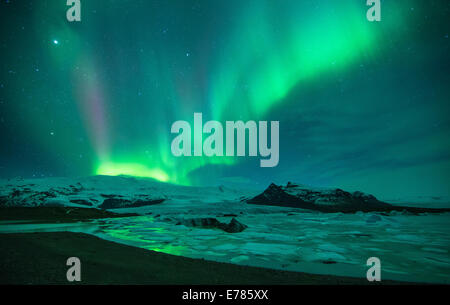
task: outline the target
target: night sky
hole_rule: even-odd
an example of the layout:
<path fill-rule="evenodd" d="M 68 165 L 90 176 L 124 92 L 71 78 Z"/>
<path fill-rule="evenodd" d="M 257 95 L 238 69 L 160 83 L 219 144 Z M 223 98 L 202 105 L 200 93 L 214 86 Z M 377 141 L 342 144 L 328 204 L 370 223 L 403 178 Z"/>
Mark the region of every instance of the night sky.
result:
<path fill-rule="evenodd" d="M 66 0 L 1 0 L 0 5 L 0 177 L 86 176 L 95 174 L 145 176 L 182 185 L 232 185 L 263 188 L 271 182 L 282 183 L 293 181 L 316 186 L 332 186 L 372 193 L 382 198 L 411 195 L 450 195 L 450 71 L 449 63 L 450 1 L 382 1 L 382 22 L 367 22 L 365 0 L 320 1 L 208 0 L 82 0 L 82 22 L 69 23 L 66 18 Z M 259 168 L 259 158 L 173 157 L 170 150 L 172 123 L 177 120 L 193 121 L 193 112 L 202 112 L 204 120 L 251 120 L 280 121 L 280 162 L 276 168 Z"/>

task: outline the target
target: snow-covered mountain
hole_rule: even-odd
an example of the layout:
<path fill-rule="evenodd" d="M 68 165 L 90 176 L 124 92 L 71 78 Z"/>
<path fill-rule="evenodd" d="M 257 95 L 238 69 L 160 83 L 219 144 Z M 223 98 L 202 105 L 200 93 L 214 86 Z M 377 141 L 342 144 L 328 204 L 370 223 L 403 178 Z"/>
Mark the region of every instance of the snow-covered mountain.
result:
<path fill-rule="evenodd" d="M 182 186 L 159 182 L 152 179 L 120 176 L 115 177 L 107 176 L 93 176 L 82 178 L 51 178 L 29 179 L 12 179 L 0 181 L 0 206 L 68 206 L 91 207 L 109 209 L 127 207 L 138 207 L 166 202 L 196 202 L 200 203 L 219 202 L 239 202 L 247 191 L 234 190 L 223 186 L 213 187 L 194 187 Z"/>
<path fill-rule="evenodd" d="M 395 206 L 379 200 L 372 195 L 357 191 L 351 193 L 338 188 L 316 188 L 300 184 L 290 182 L 285 186 L 279 186 L 273 183 L 262 193 L 252 198 L 247 200 L 247 203 L 253 204 L 291 207 L 314 210 L 324 212 L 355 212 L 359 211 L 366 212 L 376 211 L 380 212 L 401 211 L 406 211 L 414 213 L 435 212 L 446 212 L 450 209 L 436 209 L 421 207 L 399 206 Z"/>
<path fill-rule="evenodd" d="M 360 192 L 355 192 L 351 193 L 337 188 L 315 188 L 300 184 L 290 182 L 285 186 L 279 186 L 273 183 L 261 194 L 247 201 L 249 204 L 258 204 L 294 207 L 324 211 L 343 211 L 364 210 L 370 208 L 378 208 L 389 207 L 389 204 L 377 200 L 374 196 Z"/>
<path fill-rule="evenodd" d="M 272 184 L 263 192 L 258 195 L 258 191 L 251 190 L 235 189 L 223 186 L 211 187 L 203 187 L 183 186 L 160 182 L 149 178 L 137 178 L 125 176 L 92 176 L 81 178 L 58 178 L 16 179 L 0 180 L 0 207 L 29 206 L 63 206 L 86 207 L 109 209 L 138 208 L 152 205 L 167 204 L 171 206 L 186 207 L 194 204 L 209 208 L 208 204 L 229 203 L 251 204 L 297 208 L 326 212 L 350 212 L 361 211 L 365 212 L 376 211 L 382 212 L 395 210 L 400 211 L 407 210 L 414 213 L 447 211 L 449 209 L 432 209 L 404 204 L 400 207 L 383 202 L 371 195 L 360 192 L 349 192 L 336 188 L 317 188 L 295 183 L 288 183 L 285 187 Z"/>

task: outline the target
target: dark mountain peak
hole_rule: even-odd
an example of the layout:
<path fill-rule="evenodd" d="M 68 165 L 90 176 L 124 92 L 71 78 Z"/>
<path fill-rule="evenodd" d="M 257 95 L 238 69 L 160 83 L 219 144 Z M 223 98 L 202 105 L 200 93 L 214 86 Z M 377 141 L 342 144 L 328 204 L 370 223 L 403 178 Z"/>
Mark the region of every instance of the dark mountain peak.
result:
<path fill-rule="evenodd" d="M 250 204 L 266 205 L 298 208 L 314 210 L 324 212 L 336 212 L 353 213 L 358 211 L 367 212 L 390 212 L 395 211 L 406 212 L 415 214 L 426 213 L 441 213 L 450 212 L 449 208 L 424 208 L 401 206 L 395 206 L 378 200 L 375 196 L 358 191 L 352 193 L 338 188 L 317 188 L 291 182 L 288 182 L 286 186 L 279 186 L 273 183 L 262 193 L 246 201 Z"/>
<path fill-rule="evenodd" d="M 280 188 L 282 187 L 280 186 L 279 186 L 272 182 L 269 186 L 268 189 L 275 188 L 275 189 Z"/>
<path fill-rule="evenodd" d="M 315 188 L 292 182 L 288 182 L 286 186 L 281 186 L 271 183 L 267 189 L 259 195 L 247 201 L 249 204 L 255 204 L 281 206 L 302 208 L 328 212 L 347 212 L 375 210 L 381 207 L 387 207 L 389 204 L 379 201 L 373 196 L 359 192 L 351 193 L 338 188 Z"/>
<path fill-rule="evenodd" d="M 288 182 L 286 186 L 286 188 L 296 187 L 299 185 L 291 182 Z"/>

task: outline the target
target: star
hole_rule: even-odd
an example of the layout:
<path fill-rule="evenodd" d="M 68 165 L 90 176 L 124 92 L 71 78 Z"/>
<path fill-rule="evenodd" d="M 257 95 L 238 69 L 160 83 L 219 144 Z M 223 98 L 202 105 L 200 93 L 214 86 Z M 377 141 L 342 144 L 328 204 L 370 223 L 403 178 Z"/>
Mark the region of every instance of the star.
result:
<path fill-rule="evenodd" d="M 53 39 L 53 44 L 58 45 L 59 43 L 59 41 L 55 39 L 54 41 Z"/>

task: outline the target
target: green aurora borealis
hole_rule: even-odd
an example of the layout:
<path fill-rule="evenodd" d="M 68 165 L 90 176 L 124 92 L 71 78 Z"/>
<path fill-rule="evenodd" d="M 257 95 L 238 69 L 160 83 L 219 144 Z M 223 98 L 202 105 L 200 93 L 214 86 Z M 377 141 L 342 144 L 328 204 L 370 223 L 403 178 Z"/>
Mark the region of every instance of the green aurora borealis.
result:
<path fill-rule="evenodd" d="M 123 0 L 82 0 L 82 23 L 69 23 L 66 19 L 66 0 L 15 1 L 1 1 L 0 115 L 3 143 L 0 152 L 0 176 L 70 176 L 98 174 L 143 176 L 184 185 L 235 184 L 262 188 L 272 181 L 282 183 L 293 180 L 312 185 L 334 186 L 370 192 L 379 196 L 416 195 L 449 195 L 450 154 L 448 1 L 382 1 L 382 22 L 367 22 L 365 0 L 322 1 L 206 0 L 127 1 Z M 172 156 L 170 125 L 177 120 L 192 121 L 194 112 L 202 112 L 205 120 L 280 120 L 280 165 L 273 169 L 259 169 L 258 158 L 202 157 L 176 158 Z"/>

